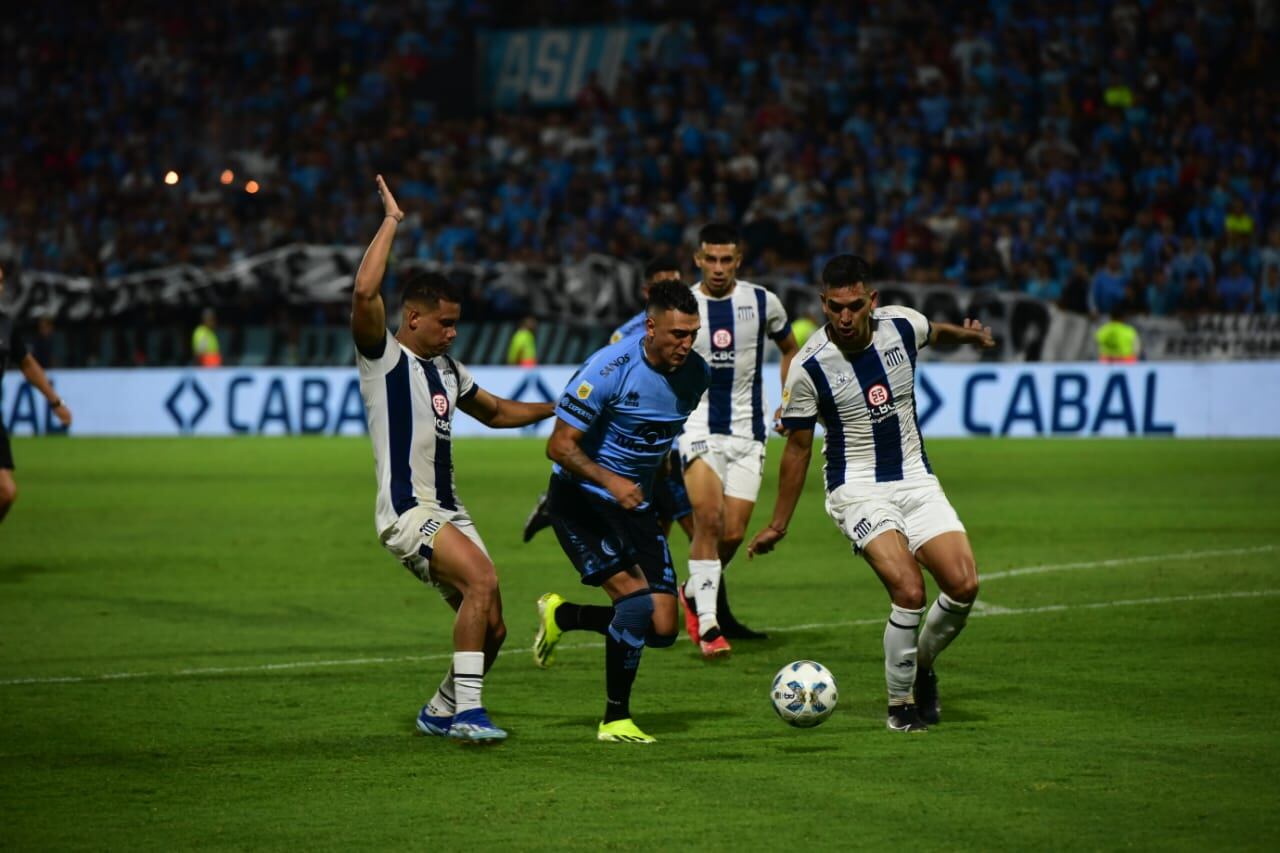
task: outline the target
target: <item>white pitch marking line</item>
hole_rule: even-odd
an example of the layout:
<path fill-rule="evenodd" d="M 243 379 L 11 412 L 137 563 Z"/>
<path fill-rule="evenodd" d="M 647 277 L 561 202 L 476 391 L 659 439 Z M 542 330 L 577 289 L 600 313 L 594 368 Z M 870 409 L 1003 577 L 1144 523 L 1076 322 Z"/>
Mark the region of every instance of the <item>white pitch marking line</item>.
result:
<path fill-rule="evenodd" d="M 190 668 L 168 672 L 123 672 L 84 676 L 38 677 L 0 680 L 0 686 L 39 685 L 100 682 L 158 677 L 185 677 L 189 676 L 257 673 L 281 670 L 419 662 L 451 659 L 451 653 L 393 657 L 377 657 L 289 662 L 233 667 Z M 1064 604 L 1015 609 L 1011 608 L 973 612 L 972 617 L 1012 616 L 1086 609 L 1097 609 L 1220 600 L 1275 597 L 1280 595 L 1280 589 L 1198 594 L 1077 604 Z M 837 622 L 815 623 L 782 627 L 768 626 L 768 630 L 783 633 L 884 624 L 884 617 Z M 563 645 L 567 649 L 601 648 L 603 642 Z M 513 649 L 509 654 L 530 653 L 532 648 Z"/>
<path fill-rule="evenodd" d="M 1192 560 L 1207 557 L 1238 556 L 1264 553 L 1276 550 L 1276 546 L 1269 544 L 1256 547 L 1177 552 L 1168 554 L 1122 557 L 1104 560 L 1040 565 L 987 573 L 980 572 L 980 582 L 1011 577 L 1043 573 L 1167 561 Z"/>

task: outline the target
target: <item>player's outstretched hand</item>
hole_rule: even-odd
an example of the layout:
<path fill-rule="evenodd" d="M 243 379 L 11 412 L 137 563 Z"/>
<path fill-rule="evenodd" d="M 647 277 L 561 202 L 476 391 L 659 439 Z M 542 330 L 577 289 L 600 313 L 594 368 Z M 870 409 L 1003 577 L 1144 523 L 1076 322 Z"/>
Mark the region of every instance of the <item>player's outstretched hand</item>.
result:
<path fill-rule="evenodd" d="M 983 348 L 992 348 L 996 346 L 996 342 L 993 336 L 991 328 L 982 324 L 979 320 L 970 319 L 966 318 L 963 323 L 964 328 L 974 334 L 972 341 L 977 345 Z"/>
<path fill-rule="evenodd" d="M 752 539 L 748 546 L 748 558 L 752 559 L 756 554 L 766 554 L 772 551 L 777 544 L 785 537 L 786 532 L 770 526 L 757 533 Z"/>
<path fill-rule="evenodd" d="M 398 222 L 403 221 L 405 213 L 400 209 L 396 200 L 389 189 L 383 177 L 379 174 L 376 179 L 379 194 L 383 204 L 385 215 L 393 217 Z"/>

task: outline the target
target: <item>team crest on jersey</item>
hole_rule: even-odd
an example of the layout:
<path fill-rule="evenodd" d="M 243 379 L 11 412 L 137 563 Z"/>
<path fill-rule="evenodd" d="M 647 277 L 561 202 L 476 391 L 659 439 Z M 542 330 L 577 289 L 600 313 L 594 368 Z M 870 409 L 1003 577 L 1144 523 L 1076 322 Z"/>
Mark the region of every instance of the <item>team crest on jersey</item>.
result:
<path fill-rule="evenodd" d="M 737 318 L 742 321 L 750 321 L 755 319 L 755 308 L 751 306 L 739 306 L 737 309 Z"/>
<path fill-rule="evenodd" d="M 715 347 L 723 349 L 731 346 L 733 338 L 731 332 L 727 329 L 722 328 L 716 330 L 712 336 L 712 342 Z"/>
<path fill-rule="evenodd" d="M 443 417 L 447 414 L 449 406 L 448 400 L 445 394 L 441 393 L 436 393 L 432 395 L 432 406 L 438 417 Z"/>
<path fill-rule="evenodd" d="M 576 391 L 576 396 L 580 399 L 584 400 L 588 399 L 594 387 L 588 382 L 584 381 L 581 382 Z"/>
<path fill-rule="evenodd" d="M 886 353 L 884 357 L 886 364 L 890 367 L 897 366 L 905 362 L 906 357 L 901 347 L 895 346 Z"/>

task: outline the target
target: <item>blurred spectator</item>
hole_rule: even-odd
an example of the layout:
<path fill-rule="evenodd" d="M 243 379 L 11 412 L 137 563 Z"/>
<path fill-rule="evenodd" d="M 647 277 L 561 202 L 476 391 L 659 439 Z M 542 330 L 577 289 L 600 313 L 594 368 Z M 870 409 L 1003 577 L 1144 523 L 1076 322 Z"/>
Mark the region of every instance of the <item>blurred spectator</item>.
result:
<path fill-rule="evenodd" d="M 526 316 L 512 336 L 507 352 L 506 363 L 510 365 L 518 365 L 524 367 L 532 367 L 537 365 L 536 346 L 534 333 L 537 323 L 536 319 L 532 316 Z"/>
<path fill-rule="evenodd" d="M 211 308 L 205 308 L 202 313 L 202 321 L 195 329 L 192 336 L 192 352 L 197 365 L 203 367 L 220 367 L 222 363 L 219 341 L 216 331 L 216 312 Z"/>
<path fill-rule="evenodd" d="M 1137 361 L 1140 353 L 1140 339 L 1137 329 L 1129 323 L 1123 309 L 1119 309 L 1115 314 L 1096 331 L 1095 336 L 1099 354 L 1099 360 L 1104 363 L 1133 363 Z"/>

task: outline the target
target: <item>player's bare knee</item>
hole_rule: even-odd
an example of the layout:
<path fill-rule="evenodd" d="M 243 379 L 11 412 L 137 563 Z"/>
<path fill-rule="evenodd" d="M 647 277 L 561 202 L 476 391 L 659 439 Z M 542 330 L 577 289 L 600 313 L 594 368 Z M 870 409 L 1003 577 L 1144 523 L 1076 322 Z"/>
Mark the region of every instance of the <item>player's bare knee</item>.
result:
<path fill-rule="evenodd" d="M 724 530 L 723 520 L 718 509 L 714 511 L 704 511 L 700 512 L 695 509 L 694 517 L 695 521 L 695 530 L 699 533 L 718 541 L 721 540 Z"/>
<path fill-rule="evenodd" d="M 958 602 L 968 604 L 976 600 L 979 589 L 979 583 L 975 573 L 966 573 L 958 583 L 952 584 L 952 589 L 946 591 L 948 596 Z"/>
<path fill-rule="evenodd" d="M 467 580 L 465 588 L 462 590 L 464 598 L 469 600 L 487 610 L 496 603 L 498 591 L 498 581 L 496 573 L 491 569 L 475 572 Z"/>
<path fill-rule="evenodd" d="M 921 578 L 904 578 L 892 586 L 891 593 L 891 600 L 893 604 L 906 609 L 917 610 L 925 606 L 925 589 Z"/>

